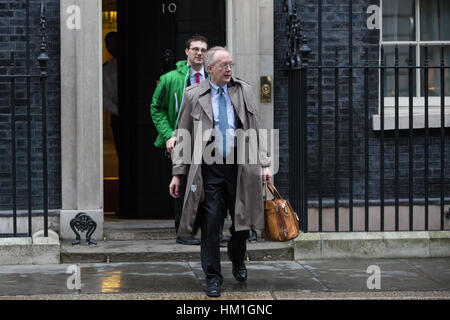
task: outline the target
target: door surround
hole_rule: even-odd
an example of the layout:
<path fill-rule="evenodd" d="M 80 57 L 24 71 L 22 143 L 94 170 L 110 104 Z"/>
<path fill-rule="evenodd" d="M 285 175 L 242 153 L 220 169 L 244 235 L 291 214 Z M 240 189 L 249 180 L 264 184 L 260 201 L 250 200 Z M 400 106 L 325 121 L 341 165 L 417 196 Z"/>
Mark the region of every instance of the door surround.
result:
<path fill-rule="evenodd" d="M 60 0 L 61 61 L 61 173 L 62 206 L 60 214 L 60 239 L 74 239 L 74 234 L 70 227 L 70 220 L 74 218 L 77 213 L 84 212 L 97 222 L 97 228 L 92 238 L 103 240 L 103 135 L 102 112 L 102 0 Z"/>
<path fill-rule="evenodd" d="M 103 154 L 102 89 L 102 0 L 60 0 L 61 58 L 61 179 L 62 205 L 60 213 L 60 239 L 73 239 L 74 235 L 70 227 L 70 221 L 78 212 L 84 212 L 97 222 L 97 229 L 92 238 L 103 240 Z M 226 14 L 227 42 L 236 64 L 235 75 L 243 77 L 253 86 L 255 95 L 259 97 L 260 76 L 273 74 L 273 0 L 226 0 Z M 273 103 L 260 103 L 262 127 L 273 128 Z M 75 24 L 73 19 L 78 19 Z"/>

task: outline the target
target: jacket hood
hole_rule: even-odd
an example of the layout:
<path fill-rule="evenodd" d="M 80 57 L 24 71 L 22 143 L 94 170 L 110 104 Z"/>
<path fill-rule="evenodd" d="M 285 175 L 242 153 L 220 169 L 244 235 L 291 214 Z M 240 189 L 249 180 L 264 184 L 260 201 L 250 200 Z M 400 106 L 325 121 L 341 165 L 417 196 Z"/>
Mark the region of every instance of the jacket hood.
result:
<path fill-rule="evenodd" d="M 188 70 L 189 66 L 187 64 L 187 60 L 181 60 L 176 63 L 176 65 L 177 71 L 185 73 Z"/>

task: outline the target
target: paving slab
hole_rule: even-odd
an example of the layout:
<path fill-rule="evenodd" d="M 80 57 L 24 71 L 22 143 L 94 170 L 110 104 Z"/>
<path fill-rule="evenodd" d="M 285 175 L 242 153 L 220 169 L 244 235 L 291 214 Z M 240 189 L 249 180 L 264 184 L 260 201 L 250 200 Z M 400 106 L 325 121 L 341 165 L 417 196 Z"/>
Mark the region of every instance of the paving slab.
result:
<path fill-rule="evenodd" d="M 81 289 L 81 293 L 119 293 L 162 292 L 171 292 L 196 291 L 200 290 L 198 281 L 188 264 L 177 262 L 168 262 L 166 263 L 142 263 L 138 264 L 134 263 L 98 264 L 83 265 L 80 269 L 83 281 L 83 285 Z"/>
<path fill-rule="evenodd" d="M 0 300 L 91 300 L 164 300 L 207 300 L 211 301 L 224 300 L 272 300 L 276 299 L 271 292 L 267 291 L 249 292 L 223 292 L 220 298 L 213 298 L 207 297 L 203 291 L 194 291 L 188 293 L 184 292 L 172 293 L 141 293 L 97 294 L 55 294 L 33 295 L 4 296 L 0 296 Z"/>
<path fill-rule="evenodd" d="M 67 268 L 74 265 L 40 266 L 0 267 L 0 295 L 50 294 L 66 294 L 75 292 L 82 293 L 113 293 L 166 292 L 199 291 L 202 287 L 187 263 L 169 263 L 126 263 L 104 264 L 79 264 L 80 290 L 68 289 L 68 281 L 72 283 L 69 279 L 74 273 Z"/>
<path fill-rule="evenodd" d="M 248 281 L 241 283 L 237 282 L 232 275 L 232 264 L 229 262 L 223 262 L 221 265 L 221 271 L 224 278 L 224 282 L 222 286 L 223 290 L 228 291 L 262 291 L 267 290 L 271 291 L 278 290 L 283 290 L 318 291 L 326 289 L 310 272 L 298 263 L 294 261 L 282 261 L 274 262 L 272 261 L 268 262 L 251 262 L 246 264 L 248 273 Z M 203 282 L 204 276 L 200 262 L 189 262 L 192 268 L 195 273 L 197 278 Z"/>
<path fill-rule="evenodd" d="M 424 274 L 424 276 L 429 278 L 438 283 L 443 287 L 448 290 L 450 290 L 450 259 L 446 258 L 419 259 L 403 259 L 403 261 L 417 269 L 420 272 Z"/>
<path fill-rule="evenodd" d="M 311 271 L 329 291 L 371 291 L 368 285 L 369 279 L 375 273 L 369 267 L 374 266 L 380 270 L 380 290 L 385 291 L 416 291 L 447 290 L 447 285 L 434 280 L 430 277 L 405 261 L 397 259 L 389 259 L 353 260 L 349 259 L 347 260 L 340 260 L 300 261 L 303 267 Z M 448 264 L 450 260 L 445 258 L 442 263 Z M 435 269 L 429 271 L 435 274 Z M 434 262 L 434 259 L 429 260 Z"/>
<path fill-rule="evenodd" d="M 69 276 L 67 272 L 68 265 L 24 265 L 0 266 L 0 295 L 19 295 L 42 294 L 69 294 L 74 291 L 67 288 L 67 280 Z"/>
<path fill-rule="evenodd" d="M 450 291 L 428 291 L 424 292 L 420 291 L 392 291 L 388 292 L 384 291 L 370 292 L 308 292 L 310 293 L 300 292 L 276 291 L 272 295 L 278 300 L 450 300 Z"/>

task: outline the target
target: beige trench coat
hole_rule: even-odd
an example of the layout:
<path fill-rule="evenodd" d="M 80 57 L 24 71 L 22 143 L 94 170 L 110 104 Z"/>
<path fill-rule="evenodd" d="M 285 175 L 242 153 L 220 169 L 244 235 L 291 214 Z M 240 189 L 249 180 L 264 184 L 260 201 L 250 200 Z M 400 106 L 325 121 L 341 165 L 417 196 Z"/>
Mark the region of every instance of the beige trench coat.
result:
<path fill-rule="evenodd" d="M 235 231 L 248 230 L 252 227 L 259 230 L 264 229 L 264 217 L 262 191 L 262 167 L 270 167 L 269 155 L 261 142 L 263 138 L 258 136 L 257 145 L 249 146 L 256 139 L 243 138 L 244 143 L 238 142 L 238 148 L 256 148 L 259 155 L 257 165 L 254 161 L 249 162 L 248 152 L 245 153 L 245 162 L 238 165 L 234 224 L 235 222 Z M 182 129 L 188 130 L 191 135 L 190 143 L 193 155 L 203 151 L 208 141 L 208 136 L 213 128 L 213 115 L 209 79 L 205 80 L 186 89 L 184 95 L 176 134 L 178 143 L 182 144 L 180 138 Z M 194 223 L 201 197 L 203 186 L 201 167 L 201 160 L 194 162 L 192 155 L 190 164 L 179 150 L 177 144 L 172 154 L 173 164 L 172 175 L 187 175 L 187 181 L 183 207 L 183 211 L 177 236 L 184 237 L 193 235 Z M 236 77 L 229 82 L 228 93 L 236 114 L 240 121 L 244 132 L 249 128 L 259 130 L 259 111 L 250 85 Z M 201 137 L 198 134 L 201 123 Z M 203 140 L 194 139 L 199 137 Z"/>

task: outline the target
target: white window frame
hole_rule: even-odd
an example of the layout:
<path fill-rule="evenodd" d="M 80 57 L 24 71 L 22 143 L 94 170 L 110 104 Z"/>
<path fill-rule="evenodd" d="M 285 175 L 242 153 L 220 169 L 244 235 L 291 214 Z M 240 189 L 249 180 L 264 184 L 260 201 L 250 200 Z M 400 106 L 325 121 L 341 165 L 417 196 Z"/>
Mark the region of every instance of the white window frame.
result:
<path fill-rule="evenodd" d="M 416 64 L 421 62 L 420 47 L 424 45 L 433 46 L 450 45 L 450 41 L 420 41 L 420 3 L 427 0 L 415 0 L 415 22 L 416 26 L 415 30 L 416 34 L 416 41 L 383 41 L 383 1 L 390 1 L 388 0 L 380 0 L 380 46 L 394 46 L 396 45 L 409 47 L 410 44 L 414 45 L 416 53 Z M 395 130 L 395 97 L 381 97 L 382 88 L 381 87 L 381 81 L 379 81 L 379 114 L 373 116 L 373 130 L 377 131 L 381 130 L 380 121 L 381 123 L 381 98 L 384 98 L 384 130 Z M 421 95 L 421 68 L 416 68 L 416 95 L 413 99 L 413 128 L 418 129 L 425 128 L 425 97 Z M 429 96 L 428 100 L 429 112 L 428 128 L 437 128 L 441 127 L 441 97 L 433 96 Z M 399 96 L 399 129 L 409 129 L 409 96 Z M 444 114 L 445 120 L 445 127 L 450 127 L 450 97 L 446 95 L 445 102 Z M 381 80 L 381 76 L 379 73 L 379 80 Z"/>

